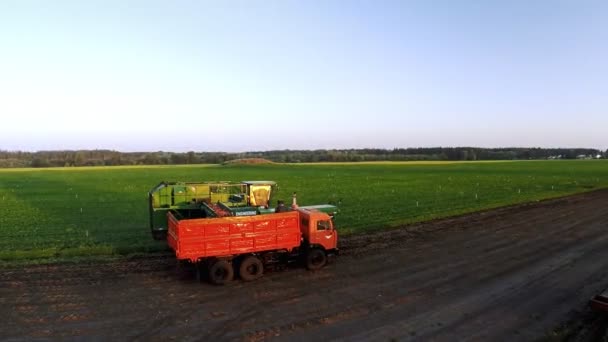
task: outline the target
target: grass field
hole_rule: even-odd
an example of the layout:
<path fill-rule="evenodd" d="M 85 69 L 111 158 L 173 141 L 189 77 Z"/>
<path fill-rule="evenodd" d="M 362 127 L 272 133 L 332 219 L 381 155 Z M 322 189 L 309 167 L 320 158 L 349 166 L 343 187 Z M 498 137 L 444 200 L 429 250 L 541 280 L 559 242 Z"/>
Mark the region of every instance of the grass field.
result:
<path fill-rule="evenodd" d="M 12 169 L 0 170 L 0 260 L 122 254 L 155 251 L 165 249 L 165 244 L 151 240 L 148 228 L 147 191 L 162 180 L 199 181 L 228 180 L 274 180 L 280 184 L 279 192 L 275 198 L 289 200 L 292 192 L 297 191 L 299 204 L 338 203 L 341 211 L 335 222 L 342 235 L 398 226 L 402 224 L 586 191 L 608 186 L 608 160 L 579 160 L 573 161 L 534 161 L 512 162 L 317 164 L 199 166 L 83 168 L 48 169 Z"/>

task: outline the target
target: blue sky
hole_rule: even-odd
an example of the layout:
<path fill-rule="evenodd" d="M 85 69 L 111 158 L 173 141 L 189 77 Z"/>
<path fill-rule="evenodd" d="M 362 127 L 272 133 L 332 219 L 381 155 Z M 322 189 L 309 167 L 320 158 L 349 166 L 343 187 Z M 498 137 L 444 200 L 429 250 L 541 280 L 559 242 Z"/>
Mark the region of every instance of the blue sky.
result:
<path fill-rule="evenodd" d="M 467 1 L 463 0 L 375 1 L 2 1 L 0 8 L 0 150 L 82 149 L 114 149 L 124 151 L 242 151 L 280 149 L 447 146 L 519 146 L 608 148 L 608 1 Z"/>

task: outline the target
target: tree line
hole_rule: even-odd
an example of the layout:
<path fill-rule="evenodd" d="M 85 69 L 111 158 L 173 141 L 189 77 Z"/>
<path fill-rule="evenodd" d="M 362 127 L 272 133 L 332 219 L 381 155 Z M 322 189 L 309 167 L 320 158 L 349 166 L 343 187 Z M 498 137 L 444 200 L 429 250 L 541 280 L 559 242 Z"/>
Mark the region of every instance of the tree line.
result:
<path fill-rule="evenodd" d="M 425 161 L 500 160 L 557 159 L 565 159 L 607 157 L 608 151 L 586 148 L 486 148 L 464 147 L 434 147 L 436 148 L 354 149 L 288 150 L 258 151 L 238 153 L 216 152 L 162 152 L 122 152 L 110 150 L 77 150 L 28 152 L 20 151 L 8 151 L 0 150 L 0 168 L 29 167 L 111 166 L 116 165 L 163 165 L 186 164 L 220 164 L 234 159 L 253 158 L 263 158 L 275 162 L 301 163 L 312 162 L 352 162 L 375 161 Z"/>

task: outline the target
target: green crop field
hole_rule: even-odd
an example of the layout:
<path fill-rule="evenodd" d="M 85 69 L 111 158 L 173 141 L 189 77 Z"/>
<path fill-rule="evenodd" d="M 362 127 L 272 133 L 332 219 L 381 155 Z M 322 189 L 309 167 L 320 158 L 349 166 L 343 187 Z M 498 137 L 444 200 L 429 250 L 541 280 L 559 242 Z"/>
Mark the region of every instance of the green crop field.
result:
<path fill-rule="evenodd" d="M 378 229 L 386 229 L 408 223 L 596 189 L 608 186 L 608 160 L 578 160 L 574 161 L 539 161 L 503 162 L 318 164 L 225 166 L 213 165 L 191 166 L 86 168 L 34 169 L 0 169 L 0 260 L 6 260 L 139 253 L 166 249 L 163 243 L 152 240 L 148 230 L 147 191 L 161 181 L 217 181 L 276 180 L 280 187 L 276 199 L 290 200 L 291 193 L 297 191 L 300 205 L 328 203 L 337 203 L 341 211 L 335 221 L 342 235 Z"/>

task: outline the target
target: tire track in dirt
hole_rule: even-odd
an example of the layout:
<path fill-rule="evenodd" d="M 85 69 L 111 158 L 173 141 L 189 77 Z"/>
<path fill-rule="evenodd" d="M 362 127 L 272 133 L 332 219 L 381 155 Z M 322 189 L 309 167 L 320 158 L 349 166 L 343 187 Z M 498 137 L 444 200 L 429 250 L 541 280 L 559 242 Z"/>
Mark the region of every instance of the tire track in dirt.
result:
<path fill-rule="evenodd" d="M 452 284 L 451 288 L 459 288 L 453 285 L 460 277 L 441 277 L 441 275 L 433 274 L 435 275 L 427 275 L 423 278 L 434 279 L 433 281 L 425 283 L 425 287 L 421 287 L 414 289 L 419 293 L 433 293 L 436 295 L 442 292 L 450 292 L 441 289 L 447 284 Z M 558 247 L 550 250 L 536 251 L 525 257 L 515 263 L 511 263 L 508 269 L 501 269 L 500 273 L 478 278 L 474 281 L 483 282 L 498 277 L 500 277 L 501 273 L 508 274 L 513 270 L 521 269 L 524 268 L 531 258 L 534 259 L 538 258 L 539 254 L 558 254 L 557 251 L 564 247 Z M 382 287 L 378 286 L 377 285 L 376 290 L 385 290 L 387 283 L 384 279 L 378 279 L 379 283 L 383 284 Z M 398 278 L 403 282 L 409 282 L 408 275 L 405 274 Z M 509 288 L 510 284 L 506 282 L 507 288 L 500 290 L 505 293 L 508 293 Z M 385 306 L 381 306 L 375 309 L 375 314 L 379 310 L 385 307 Z M 478 273 L 483 274 L 485 273 L 480 273 L 478 269 L 474 269 L 472 273 Z M 419 296 L 418 300 L 425 300 L 424 296 Z M 388 283 L 389 288 L 395 285 L 394 283 Z M 494 263 L 489 266 L 492 268 L 497 268 Z M 307 321 L 308 328 L 313 324 Z M 385 320 L 385 322 L 390 322 L 390 317 Z M 420 283 L 416 281 L 412 281 L 412 283 Z M 399 317 L 399 315 L 392 315 L 395 317 Z M 386 306 L 386 307 L 390 309 L 390 305 Z M 325 336 L 328 337 L 337 337 L 335 336 Z M 496 294 L 495 297 L 500 298 Z M 600 241 L 603 243 L 606 241 Z M 481 267 L 487 267 L 486 265 Z"/>

